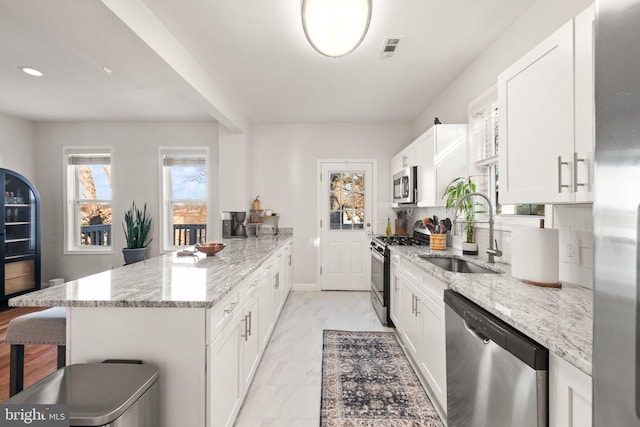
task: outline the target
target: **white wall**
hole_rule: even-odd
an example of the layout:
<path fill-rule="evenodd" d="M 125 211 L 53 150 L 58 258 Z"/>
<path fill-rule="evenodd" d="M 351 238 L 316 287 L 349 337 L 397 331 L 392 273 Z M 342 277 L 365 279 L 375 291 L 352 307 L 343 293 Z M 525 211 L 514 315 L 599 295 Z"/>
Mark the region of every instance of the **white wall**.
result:
<path fill-rule="evenodd" d="M 468 107 L 469 103 L 495 84 L 500 73 L 545 38 L 589 6 L 594 0 L 538 0 L 517 20 L 504 32 L 455 79 L 416 119 L 412 125 L 412 134 L 414 138 L 422 133 L 431 126 L 436 115 L 444 123 L 468 122 Z M 588 220 L 591 214 L 591 205 L 572 206 L 548 208 L 554 210 L 548 216 L 554 220 L 546 225 L 560 229 L 560 280 L 591 287 L 592 279 L 593 245 L 586 236 L 593 235 L 593 222 Z M 510 232 L 514 225 L 509 219 L 496 223 L 496 238 L 505 255 L 497 261 L 510 263 Z M 485 257 L 484 250 L 488 245 L 488 231 L 485 226 L 478 226 L 476 230 L 476 240 L 479 245 L 480 255 Z M 582 256 L 569 259 L 565 256 L 568 242 L 578 245 L 575 250 Z M 516 220 L 516 224 L 522 224 Z"/>
<path fill-rule="evenodd" d="M 317 234 L 317 198 L 316 189 L 318 178 L 317 159 L 349 159 L 366 158 L 377 159 L 378 179 L 377 185 L 378 215 L 377 233 L 383 233 L 387 214 L 390 210 L 390 158 L 409 142 L 410 124 L 347 123 L 331 124 L 296 123 L 292 124 L 255 124 L 252 128 L 252 190 L 250 199 L 259 193 L 263 208 L 271 209 L 281 215 L 279 226 L 294 228 L 294 284 L 316 284 L 317 266 L 317 249 L 314 244 Z M 248 210 L 250 200 L 245 201 Z"/>
<path fill-rule="evenodd" d="M 414 138 L 429 128 L 433 123 L 434 117 L 438 116 L 442 123 L 467 123 L 467 108 L 469 103 L 498 81 L 496 76 L 529 50 L 568 21 L 592 4 L 594 0 L 537 0 L 526 10 L 524 14 L 509 27 L 450 84 L 415 120 L 412 127 L 412 134 Z"/>
<path fill-rule="evenodd" d="M 61 276 L 67 280 L 74 279 L 122 265 L 123 261 L 121 249 L 124 245 L 124 236 L 121 225 L 125 211 L 134 199 L 139 206 L 146 202 L 155 221 L 152 230 L 152 240 L 146 256 L 154 256 L 159 254 L 159 235 L 158 231 L 160 178 L 158 152 L 160 146 L 209 146 L 212 169 L 217 169 L 218 157 L 218 127 L 216 123 L 197 122 L 193 123 L 179 123 L 89 122 L 85 123 L 39 123 L 35 125 L 35 153 L 37 160 L 37 180 L 42 199 L 42 281 Z M 112 146 L 113 226 L 113 254 L 99 255 L 63 255 L 63 155 L 62 146 L 95 145 Z M 217 213 L 217 185 L 210 185 L 211 210 Z"/>
<path fill-rule="evenodd" d="M 34 155 L 34 126 L 32 122 L 5 114 L 0 113 L 0 167 L 15 171 L 23 175 L 31 181 L 38 187 L 35 174 L 36 168 L 36 163 Z"/>

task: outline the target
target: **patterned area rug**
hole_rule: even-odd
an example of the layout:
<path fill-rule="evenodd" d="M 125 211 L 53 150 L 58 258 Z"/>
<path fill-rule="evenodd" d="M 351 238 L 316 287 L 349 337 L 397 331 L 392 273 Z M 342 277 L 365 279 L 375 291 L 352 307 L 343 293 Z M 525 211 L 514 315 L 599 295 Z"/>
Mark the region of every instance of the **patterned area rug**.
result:
<path fill-rule="evenodd" d="M 321 427 L 383 426 L 388 427 L 442 427 L 443 425 L 398 342 L 393 332 L 359 332 L 324 330 L 322 380 Z"/>

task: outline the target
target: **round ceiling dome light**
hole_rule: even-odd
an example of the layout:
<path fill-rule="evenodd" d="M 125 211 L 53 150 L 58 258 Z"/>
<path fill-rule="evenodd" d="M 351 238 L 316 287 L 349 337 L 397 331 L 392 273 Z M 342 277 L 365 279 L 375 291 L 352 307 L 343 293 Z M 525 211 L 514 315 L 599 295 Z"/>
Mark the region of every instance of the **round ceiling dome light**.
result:
<path fill-rule="evenodd" d="M 38 77 L 42 77 L 43 75 L 43 73 L 39 70 L 32 67 L 28 67 L 24 66 L 19 68 L 21 69 L 20 70 L 27 74 L 31 76 Z"/>
<path fill-rule="evenodd" d="M 358 47 L 365 37 L 369 27 L 372 10 L 372 0 L 302 0 L 302 22 L 305 35 L 312 47 L 325 56 L 334 57 L 344 56 Z"/>

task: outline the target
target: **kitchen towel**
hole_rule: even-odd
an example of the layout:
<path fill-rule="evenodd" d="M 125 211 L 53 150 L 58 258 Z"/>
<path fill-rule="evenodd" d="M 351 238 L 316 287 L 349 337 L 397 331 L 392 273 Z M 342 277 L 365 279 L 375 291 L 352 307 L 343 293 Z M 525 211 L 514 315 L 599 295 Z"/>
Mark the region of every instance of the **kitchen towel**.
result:
<path fill-rule="evenodd" d="M 559 233 L 557 229 L 551 229 L 527 227 L 522 227 L 513 230 L 511 235 L 512 263 L 512 276 L 533 284 L 545 286 L 551 286 L 558 285 L 559 281 Z"/>

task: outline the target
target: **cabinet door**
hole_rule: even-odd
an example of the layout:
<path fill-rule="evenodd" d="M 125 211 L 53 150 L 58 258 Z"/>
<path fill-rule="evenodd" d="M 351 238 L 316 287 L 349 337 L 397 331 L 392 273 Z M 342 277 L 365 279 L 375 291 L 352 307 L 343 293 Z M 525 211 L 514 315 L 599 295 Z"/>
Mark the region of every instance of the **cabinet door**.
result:
<path fill-rule="evenodd" d="M 243 390 L 247 390 L 258 366 L 261 347 L 259 331 L 259 322 L 260 318 L 259 305 L 259 298 L 255 297 L 247 303 L 240 324 L 241 339 L 243 344 L 243 365 L 242 369 L 243 381 Z"/>
<path fill-rule="evenodd" d="M 207 425 L 213 427 L 232 426 L 242 402 L 243 392 L 242 363 L 242 351 L 243 345 L 241 340 L 242 326 L 240 321 L 244 314 L 242 310 L 239 310 L 226 328 L 207 349 L 208 380 L 207 385 Z"/>
<path fill-rule="evenodd" d="M 400 278 L 399 261 L 399 255 L 391 255 L 390 288 L 391 292 L 390 297 L 390 317 L 399 333 L 403 333 L 404 330 L 402 320 L 402 303 Z"/>
<path fill-rule="evenodd" d="M 573 195 L 571 190 L 574 137 L 574 102 L 573 21 L 570 21 L 498 76 L 500 123 L 499 163 L 500 167 L 500 195 L 502 203 L 538 203 L 572 201 Z"/>
<path fill-rule="evenodd" d="M 575 144 L 576 157 L 574 182 L 575 200 L 579 202 L 593 202 L 593 176 L 595 137 L 595 115 L 594 108 L 595 104 L 594 87 L 594 50 L 595 6 L 593 4 L 575 18 Z"/>
<path fill-rule="evenodd" d="M 435 397 L 446 412 L 446 347 L 444 313 L 444 309 L 438 306 L 432 299 L 422 293 L 419 297 L 418 314 L 421 320 L 421 330 L 420 367 Z"/>
<path fill-rule="evenodd" d="M 588 427 L 592 426 L 592 378 L 550 351 L 549 356 L 549 427 Z"/>
<path fill-rule="evenodd" d="M 417 139 L 419 162 L 417 163 L 418 169 L 418 206 L 433 206 L 437 205 L 436 195 L 435 172 L 435 166 L 434 162 L 435 158 L 435 126 L 428 130 Z"/>
<path fill-rule="evenodd" d="M 260 286 L 259 301 L 259 318 L 260 320 L 258 330 L 261 350 L 265 348 L 267 344 L 275 322 L 274 313 L 274 298 L 272 284 L 272 277 L 266 277 L 262 282 Z"/>
<path fill-rule="evenodd" d="M 417 292 L 415 287 L 405 276 L 401 276 L 400 280 L 401 286 L 402 316 L 401 323 L 403 327 L 405 347 L 411 357 L 415 361 L 419 361 L 419 353 L 420 331 L 418 325 L 418 317 L 416 316 L 417 302 Z"/>
<path fill-rule="evenodd" d="M 459 177 L 463 177 L 468 175 L 467 166 L 467 125 L 438 125 L 434 126 L 435 140 L 435 155 L 434 159 L 435 177 L 435 206 L 446 206 L 446 201 L 442 199 L 446 189 L 451 181 Z"/>

